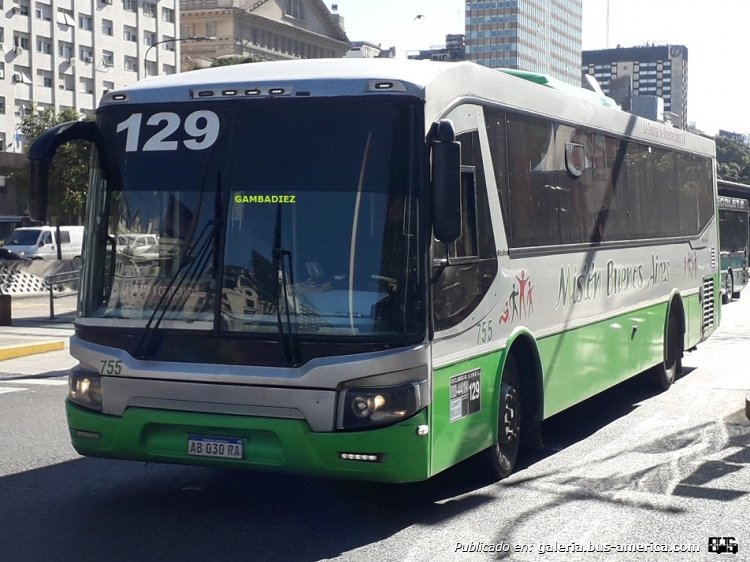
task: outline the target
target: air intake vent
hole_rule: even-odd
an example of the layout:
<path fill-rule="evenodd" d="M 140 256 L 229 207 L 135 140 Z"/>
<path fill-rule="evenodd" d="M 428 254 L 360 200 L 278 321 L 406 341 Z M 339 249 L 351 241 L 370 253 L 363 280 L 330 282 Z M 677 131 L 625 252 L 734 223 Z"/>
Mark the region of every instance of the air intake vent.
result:
<path fill-rule="evenodd" d="M 712 276 L 708 276 L 703 278 L 701 290 L 702 306 L 702 329 L 704 333 L 715 326 L 715 315 L 714 280 Z"/>
<path fill-rule="evenodd" d="M 712 270 L 715 270 L 717 266 L 716 253 L 716 248 L 711 246 L 710 251 L 710 265 Z"/>

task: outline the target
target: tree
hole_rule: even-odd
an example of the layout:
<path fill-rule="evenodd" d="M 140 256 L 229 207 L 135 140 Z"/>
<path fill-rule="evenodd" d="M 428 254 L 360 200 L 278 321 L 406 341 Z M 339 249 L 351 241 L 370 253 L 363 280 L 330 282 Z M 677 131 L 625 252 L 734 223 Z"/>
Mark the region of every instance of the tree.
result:
<path fill-rule="evenodd" d="M 750 184 L 750 147 L 741 142 L 734 140 L 721 137 L 715 137 L 716 147 L 717 153 L 718 175 L 720 179 L 748 184 Z"/>
<path fill-rule="evenodd" d="M 260 58 L 254 55 L 246 55 L 242 56 L 238 55 L 230 55 L 226 56 L 222 56 L 215 59 L 210 66 L 213 67 L 217 67 L 241 64 L 260 62 L 261 60 Z"/>
<path fill-rule="evenodd" d="M 52 162 L 49 177 L 49 215 L 56 217 L 58 224 L 78 222 L 84 213 L 88 179 L 89 161 L 91 148 L 89 143 L 81 141 L 73 141 L 60 145 Z M 24 152 L 28 152 L 30 146 L 40 135 L 53 126 L 70 121 L 78 121 L 83 117 L 71 107 L 57 113 L 50 107 L 38 112 L 33 106 L 21 120 L 20 130 L 24 140 Z M 13 181 L 18 187 L 22 202 L 28 202 L 30 167 L 28 160 L 21 170 L 13 174 Z"/>

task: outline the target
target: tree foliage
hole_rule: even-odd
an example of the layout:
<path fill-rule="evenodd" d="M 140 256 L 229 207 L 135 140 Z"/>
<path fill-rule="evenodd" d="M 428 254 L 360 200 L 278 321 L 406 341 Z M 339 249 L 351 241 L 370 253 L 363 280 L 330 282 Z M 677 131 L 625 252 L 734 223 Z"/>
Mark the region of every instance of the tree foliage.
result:
<path fill-rule="evenodd" d="M 57 217 L 59 222 L 75 223 L 84 215 L 91 145 L 82 141 L 73 141 L 60 145 L 52 162 L 49 177 L 49 215 Z M 28 152 L 30 146 L 40 135 L 53 126 L 70 121 L 79 121 L 83 116 L 71 108 L 64 109 L 57 113 L 51 108 L 38 111 L 34 107 L 21 119 L 20 130 L 24 140 L 24 152 Z M 23 169 L 13 175 L 13 181 L 18 187 L 22 202 L 28 202 L 30 168 L 28 160 Z"/>
<path fill-rule="evenodd" d="M 219 57 L 214 60 L 210 66 L 213 67 L 217 67 L 241 64 L 260 62 L 260 58 L 254 55 L 246 55 L 242 56 L 238 55 L 231 56 L 225 56 Z"/>
<path fill-rule="evenodd" d="M 717 153 L 718 175 L 720 179 L 742 183 L 746 184 L 750 184 L 750 147 L 741 142 L 721 137 L 715 137 Z"/>

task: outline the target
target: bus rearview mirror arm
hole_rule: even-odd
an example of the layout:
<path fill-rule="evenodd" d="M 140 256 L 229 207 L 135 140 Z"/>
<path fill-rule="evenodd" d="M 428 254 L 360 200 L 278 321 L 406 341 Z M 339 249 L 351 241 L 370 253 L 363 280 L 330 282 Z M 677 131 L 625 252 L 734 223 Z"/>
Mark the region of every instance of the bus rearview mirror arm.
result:
<path fill-rule="evenodd" d="M 46 223 L 47 219 L 49 196 L 49 172 L 53 157 L 58 147 L 65 142 L 80 140 L 96 143 L 98 130 L 94 121 L 71 121 L 50 128 L 37 138 L 32 144 L 29 150 L 28 157 L 30 161 L 30 176 L 29 215 L 33 218 Z"/>
<path fill-rule="evenodd" d="M 455 140 L 455 133 L 453 123 L 449 120 L 442 120 L 433 125 L 430 135 L 432 152 L 432 204 L 433 232 L 436 239 L 447 244 L 454 242 L 460 237 L 461 231 L 461 144 Z"/>
<path fill-rule="evenodd" d="M 30 160 L 30 185 L 28 214 L 33 219 L 39 221 L 43 224 L 47 224 L 48 200 L 48 177 L 52 159 Z"/>

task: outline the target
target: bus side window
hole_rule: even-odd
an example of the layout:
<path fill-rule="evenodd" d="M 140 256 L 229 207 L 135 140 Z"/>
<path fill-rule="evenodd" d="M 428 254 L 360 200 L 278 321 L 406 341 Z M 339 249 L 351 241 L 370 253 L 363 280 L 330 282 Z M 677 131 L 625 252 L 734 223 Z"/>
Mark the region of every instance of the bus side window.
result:
<path fill-rule="evenodd" d="M 557 175 L 556 179 L 561 241 L 564 244 L 588 243 L 592 228 L 592 214 L 589 209 L 589 200 L 595 187 L 594 174 L 592 133 L 564 125 L 558 125 L 556 132 L 558 151 L 555 167 Z"/>
<path fill-rule="evenodd" d="M 475 178 L 475 168 L 463 166 L 461 173 L 461 202 L 462 230 L 460 238 L 449 246 L 448 257 L 452 260 L 478 258 L 477 237 L 476 189 Z"/>
<path fill-rule="evenodd" d="M 510 190 L 509 206 L 510 216 L 511 247 L 555 245 L 560 243 L 560 229 L 558 213 L 558 200 L 555 186 L 554 151 L 554 127 L 551 120 L 517 114 L 508 114 L 507 120 L 508 175 Z"/>

